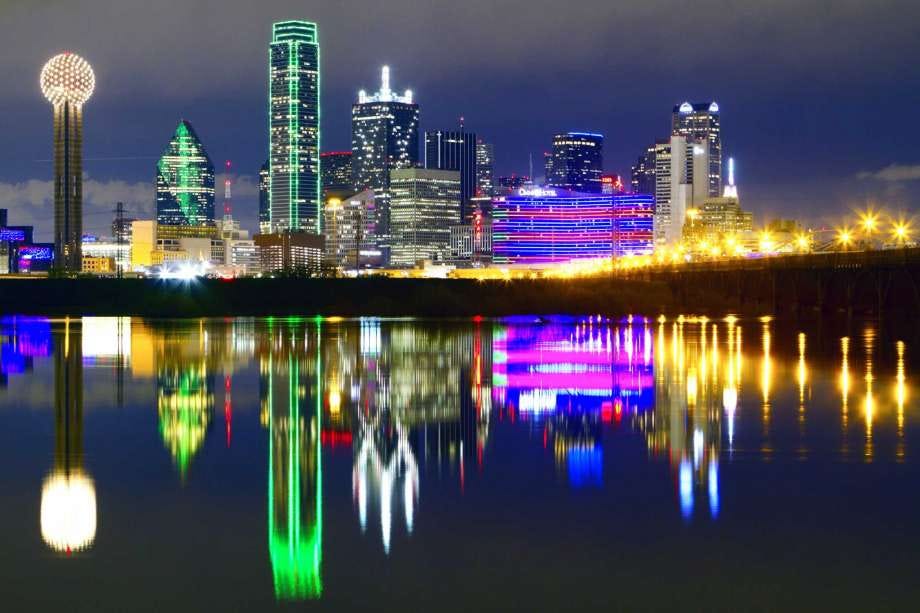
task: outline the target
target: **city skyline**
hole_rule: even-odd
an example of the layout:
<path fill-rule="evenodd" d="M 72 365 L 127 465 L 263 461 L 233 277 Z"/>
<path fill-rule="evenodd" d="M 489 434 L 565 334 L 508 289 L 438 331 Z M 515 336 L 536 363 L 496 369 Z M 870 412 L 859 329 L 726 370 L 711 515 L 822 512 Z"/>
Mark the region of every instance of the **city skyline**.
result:
<path fill-rule="evenodd" d="M 513 53 L 500 56 L 498 43 L 482 44 L 470 58 L 439 56 L 437 63 L 422 61 L 412 55 L 429 39 L 419 26 L 444 10 L 430 6 L 402 27 L 410 43 L 394 49 L 349 51 L 346 36 L 354 25 L 337 11 L 279 3 L 256 15 L 240 11 L 212 17 L 240 31 L 239 42 L 222 38 L 205 51 L 180 43 L 167 52 L 186 61 L 170 66 L 169 80 L 162 67 L 128 53 L 139 64 L 129 72 L 107 43 L 94 39 L 79 21 L 67 37 L 52 23 L 53 38 L 36 36 L 41 9 L 31 16 L 13 6 L 7 9 L 11 49 L 26 31 L 30 38 L 0 62 L 10 84 L 5 132 L 24 146 L 4 154 L 0 199 L 25 223 L 35 223 L 38 240 L 51 238 L 45 223 L 49 206 L 50 164 L 47 160 L 49 132 L 36 107 L 35 67 L 61 48 L 73 48 L 95 64 L 100 82 L 86 131 L 86 233 L 101 233 L 109 220 L 99 213 L 124 200 L 135 215 L 151 215 L 154 190 L 144 170 L 158 154 L 163 133 L 184 116 L 193 122 L 216 159 L 233 159 L 242 176 L 235 183 L 236 215 L 251 229 L 256 227 L 258 169 L 266 156 L 264 50 L 273 20 L 291 18 L 315 21 L 324 32 L 323 151 L 346 148 L 349 137 L 348 109 L 360 85 L 370 83 L 382 64 L 392 65 L 397 82 L 412 89 L 423 108 L 421 130 L 452 124 L 463 114 L 470 129 L 495 145 L 495 176 L 526 173 L 529 153 L 537 157 L 549 148 L 553 132 L 587 129 L 605 134 L 605 170 L 627 175 L 637 153 L 669 130 L 669 109 L 683 101 L 718 100 L 724 114 L 724 155 L 736 157 L 738 182 L 760 223 L 770 216 L 791 216 L 808 204 L 811 222 L 839 216 L 871 199 L 894 210 L 908 209 L 917 192 L 918 162 L 898 130 L 897 117 L 904 117 L 917 96 L 915 70 L 903 57 L 909 28 L 870 28 L 876 22 L 902 23 L 907 3 L 891 3 L 871 14 L 853 6 L 826 17 L 807 42 L 793 32 L 779 36 L 800 53 L 798 65 L 778 45 L 761 49 L 777 62 L 764 68 L 751 56 L 754 43 L 766 41 L 760 30 L 732 56 L 720 56 L 720 68 L 703 70 L 708 51 L 695 49 L 681 58 L 658 57 L 645 72 L 623 69 L 624 61 L 633 55 L 625 38 L 616 45 L 589 36 L 595 47 L 578 40 L 552 58 L 553 86 L 507 78 L 507 67 L 520 66 L 531 42 L 510 43 Z M 832 29 L 863 22 L 853 48 L 874 48 L 874 63 L 831 41 Z M 713 18 L 718 41 L 738 41 L 752 16 Z M 483 95 L 461 85 L 484 57 L 497 67 L 483 73 L 490 90 Z M 585 71 L 576 60 L 601 51 L 612 66 Z M 860 92 L 880 83 L 890 84 L 883 114 L 874 97 Z M 143 48 L 154 25 L 141 20 L 130 28 Z M 843 59 L 851 59 L 846 85 L 828 70 Z M 620 76 L 611 102 L 600 105 L 595 94 Z M 562 19 L 561 27 L 598 6 L 588 4 Z M 789 18 L 791 10 L 769 2 L 762 10 Z M 653 37 L 666 36 L 675 27 L 662 20 Z M 189 21 L 211 15 L 192 6 Z M 240 60 L 239 70 L 228 71 L 225 65 Z M 538 34 L 549 26 L 528 22 Z M 202 62 L 208 62 L 207 78 L 201 78 Z M 85 2 L 87 15 L 99 3 Z M 776 112 L 753 113 L 754 106 Z M 858 130 L 852 130 L 853 117 L 859 117 Z M 375 27 L 387 28 L 389 16 Z M 143 112 L 145 121 L 129 121 Z M 632 14 L 637 23 L 649 17 Z M 511 6 L 497 12 L 510 16 Z M 855 89 L 851 79 L 867 86 Z M 664 13 L 657 4 L 649 12 Z"/>

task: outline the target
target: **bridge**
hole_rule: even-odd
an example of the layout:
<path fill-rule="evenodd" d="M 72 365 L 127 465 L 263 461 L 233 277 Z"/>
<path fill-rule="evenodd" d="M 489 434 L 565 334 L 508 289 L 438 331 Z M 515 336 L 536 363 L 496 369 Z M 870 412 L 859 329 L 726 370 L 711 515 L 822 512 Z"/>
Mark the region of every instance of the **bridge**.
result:
<path fill-rule="evenodd" d="M 920 312 L 920 248 L 901 248 L 887 250 L 849 251 L 771 256 L 758 258 L 725 258 L 673 264 L 661 264 L 614 271 L 613 277 L 624 281 L 665 282 L 670 289 L 674 303 L 688 308 L 725 307 L 742 312 L 767 312 L 777 314 L 795 314 L 834 311 L 880 314 L 887 312 Z"/>

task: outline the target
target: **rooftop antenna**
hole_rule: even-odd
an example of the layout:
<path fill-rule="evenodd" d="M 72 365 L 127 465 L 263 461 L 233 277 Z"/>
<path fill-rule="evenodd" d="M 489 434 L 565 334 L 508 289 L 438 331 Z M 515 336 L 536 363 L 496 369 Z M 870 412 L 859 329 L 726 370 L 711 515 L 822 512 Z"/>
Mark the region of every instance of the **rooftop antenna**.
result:
<path fill-rule="evenodd" d="M 533 160 L 532 151 L 529 155 L 529 176 L 528 178 L 532 185 L 533 182 Z"/>
<path fill-rule="evenodd" d="M 381 92 L 381 96 L 384 100 L 388 100 L 391 93 L 390 84 L 390 71 L 389 66 L 385 65 L 382 68 Z"/>
<path fill-rule="evenodd" d="M 230 160 L 225 161 L 225 172 L 226 172 L 224 184 L 224 215 L 226 219 L 232 217 L 232 203 L 231 188 L 232 180 L 230 174 L 232 165 Z"/>
<path fill-rule="evenodd" d="M 724 189 L 723 197 L 738 199 L 738 192 L 734 178 L 734 160 L 731 156 L 728 161 L 728 183 Z"/>

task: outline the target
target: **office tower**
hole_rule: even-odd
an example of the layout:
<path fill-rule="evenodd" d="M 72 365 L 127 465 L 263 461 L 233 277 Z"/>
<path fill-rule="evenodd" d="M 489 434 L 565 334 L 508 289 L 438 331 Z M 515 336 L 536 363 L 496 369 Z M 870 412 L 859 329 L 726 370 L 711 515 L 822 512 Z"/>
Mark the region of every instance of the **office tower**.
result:
<path fill-rule="evenodd" d="M 494 148 L 492 144 L 479 141 L 476 147 L 476 195 L 482 197 L 492 197 L 494 190 L 493 180 L 494 172 Z"/>
<path fill-rule="evenodd" d="M 67 272 L 80 272 L 82 265 L 81 249 L 82 229 L 82 164 L 83 106 L 91 96 L 95 87 L 95 78 L 93 70 L 86 60 L 76 54 L 65 52 L 54 57 L 45 64 L 41 72 L 40 83 L 43 94 L 53 107 L 54 159 L 54 193 L 55 213 L 54 236 L 56 267 Z"/>
<path fill-rule="evenodd" d="M 469 215 L 470 201 L 476 194 L 476 161 L 477 157 L 476 144 L 477 140 L 475 134 L 467 132 L 462 129 L 458 131 L 437 131 L 425 133 L 424 167 L 428 169 L 447 170 L 459 172 L 461 183 L 461 219 L 467 220 Z"/>
<path fill-rule="evenodd" d="M 554 136 L 551 160 L 547 165 L 546 185 L 584 193 L 601 193 L 601 175 L 603 171 L 603 135 L 590 133 L 568 132 Z"/>
<path fill-rule="evenodd" d="M 317 234 L 321 232 L 320 119 L 320 51 L 316 24 L 304 21 L 284 21 L 273 24 L 273 37 L 270 46 L 269 100 L 270 146 L 269 165 L 270 187 L 269 213 L 271 232 L 305 231 Z"/>
<path fill-rule="evenodd" d="M 421 260 L 444 260 L 448 256 L 450 241 L 450 227 L 460 223 L 460 172 L 426 169 L 410 168 L 391 170 L 391 223 L 392 243 L 391 264 L 398 266 L 410 266 Z"/>
<path fill-rule="evenodd" d="M 498 177 L 495 183 L 496 185 L 494 192 L 494 196 L 499 196 L 506 195 L 531 183 L 530 177 L 523 175 L 512 175 L 508 176 L 502 176 Z"/>
<path fill-rule="evenodd" d="M 213 224 L 214 220 L 215 180 L 214 166 L 196 133 L 188 121 L 181 119 L 164 153 L 157 163 L 156 198 L 158 224 L 165 226 L 201 226 Z"/>
<path fill-rule="evenodd" d="M 326 201 L 324 213 L 324 230 L 327 261 L 333 266 L 349 269 L 354 269 L 378 265 L 381 253 L 377 250 L 376 233 L 376 219 L 375 196 L 371 189 L 344 199 L 333 197 Z"/>
<path fill-rule="evenodd" d="M 271 233 L 270 198 L 270 177 L 269 162 L 267 159 L 260 169 L 259 174 L 259 232 L 264 234 Z"/>
<path fill-rule="evenodd" d="M 682 225 L 685 216 L 688 197 L 689 180 L 687 160 L 687 139 L 682 136 L 673 136 L 669 139 L 656 141 L 655 148 L 656 171 L 655 169 L 656 185 L 655 239 L 658 244 L 673 244 L 680 241 Z"/>
<path fill-rule="evenodd" d="M 323 203 L 327 198 L 330 191 L 355 193 L 352 181 L 352 152 L 348 151 L 323 152 L 320 157 L 321 178 L 323 197 Z"/>
<path fill-rule="evenodd" d="M 656 167 L 656 145 L 652 144 L 647 148 L 646 153 L 642 155 L 637 159 L 637 163 L 631 169 L 631 189 L 633 193 L 656 194 L 656 181 L 655 177 Z"/>
<path fill-rule="evenodd" d="M 260 268 L 263 273 L 268 273 L 280 271 L 317 271 L 322 267 L 325 247 L 324 237 L 313 233 L 303 232 L 286 232 L 261 234 L 254 237 L 254 242 L 259 251 L 260 259 Z"/>
<path fill-rule="evenodd" d="M 605 259 L 620 255 L 637 255 L 651 253 L 653 246 L 653 200 L 652 195 L 579 193 L 561 189 L 523 188 L 515 193 L 495 201 L 492 216 L 492 261 L 499 265 L 537 265 L 568 262 L 581 259 Z"/>
<path fill-rule="evenodd" d="M 707 162 L 708 166 L 706 174 L 708 196 L 717 197 L 721 195 L 722 189 L 722 152 L 720 110 L 719 106 L 716 102 L 694 103 L 685 102 L 673 108 L 672 119 L 672 135 L 684 136 L 690 141 L 696 142 L 707 149 L 708 158 Z"/>
<path fill-rule="evenodd" d="M 408 90 L 401 96 L 391 90 L 389 67 L 383 66 L 381 88 L 376 94 L 368 95 L 364 90 L 360 91 L 358 101 L 352 108 L 352 168 L 354 189 L 361 191 L 369 189 L 374 190 L 379 219 L 379 238 L 381 246 L 385 252 L 388 248 L 390 217 L 390 179 L 392 170 L 416 167 L 419 161 L 419 106 L 414 102 L 412 90 Z"/>

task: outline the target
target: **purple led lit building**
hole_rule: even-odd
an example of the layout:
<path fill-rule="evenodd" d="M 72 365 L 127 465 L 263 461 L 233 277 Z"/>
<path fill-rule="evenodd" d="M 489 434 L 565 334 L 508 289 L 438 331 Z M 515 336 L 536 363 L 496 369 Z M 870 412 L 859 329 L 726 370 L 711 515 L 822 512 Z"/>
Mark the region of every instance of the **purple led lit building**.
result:
<path fill-rule="evenodd" d="M 609 258 L 627 255 L 645 255 L 653 251 L 653 231 L 654 197 L 646 194 L 593 194 L 574 192 L 556 188 L 520 188 L 511 194 L 493 201 L 493 263 L 500 265 L 544 265 L 564 263 L 576 260 Z"/>

